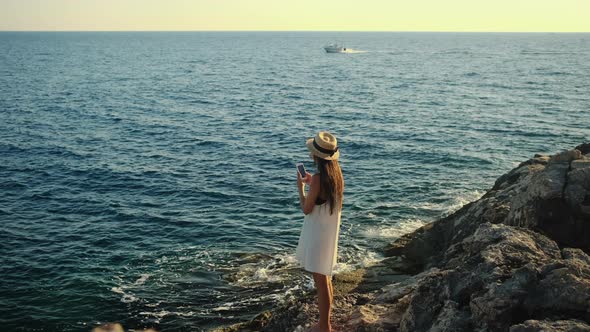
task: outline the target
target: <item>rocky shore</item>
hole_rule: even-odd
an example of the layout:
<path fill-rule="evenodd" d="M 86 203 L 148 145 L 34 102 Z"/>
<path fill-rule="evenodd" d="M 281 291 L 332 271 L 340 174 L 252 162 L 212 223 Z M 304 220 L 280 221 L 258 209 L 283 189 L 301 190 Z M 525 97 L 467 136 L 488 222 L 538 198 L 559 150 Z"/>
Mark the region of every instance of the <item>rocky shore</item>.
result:
<path fill-rule="evenodd" d="M 334 276 L 335 304 L 332 323 L 337 331 L 590 331 L 590 201 L 590 144 L 582 144 L 574 149 L 550 156 L 536 155 L 500 177 L 486 194 L 478 200 L 466 205 L 452 215 L 426 225 L 398 239 L 384 250 L 386 259 L 376 266 Z M 228 327 L 220 331 L 303 331 L 318 318 L 314 293 L 261 314 L 251 321 Z"/>

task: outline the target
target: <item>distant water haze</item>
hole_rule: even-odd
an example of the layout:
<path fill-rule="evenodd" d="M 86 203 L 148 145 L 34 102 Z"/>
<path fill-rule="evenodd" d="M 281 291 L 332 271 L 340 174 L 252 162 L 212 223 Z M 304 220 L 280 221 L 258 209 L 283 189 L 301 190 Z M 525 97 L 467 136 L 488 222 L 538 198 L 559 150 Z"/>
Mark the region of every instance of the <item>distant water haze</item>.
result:
<path fill-rule="evenodd" d="M 85 331 L 99 322 L 118 321 L 127 327 L 156 326 L 163 330 L 204 329 L 248 319 L 258 312 L 308 290 L 313 284 L 297 267 L 293 256 L 303 218 L 298 206 L 295 163 L 303 160 L 308 170 L 313 170 L 304 141 L 322 129 L 337 135 L 346 185 L 338 268 L 342 271 L 369 265 L 381 259 L 380 248 L 392 240 L 483 195 L 497 177 L 536 153 L 553 153 L 590 140 L 590 34 L 519 34 L 283 32 L 163 33 L 7 33 L 0 33 L 0 309 L 3 329 L 29 331 Z M 326 54 L 322 46 L 339 39 L 358 53 Z"/>

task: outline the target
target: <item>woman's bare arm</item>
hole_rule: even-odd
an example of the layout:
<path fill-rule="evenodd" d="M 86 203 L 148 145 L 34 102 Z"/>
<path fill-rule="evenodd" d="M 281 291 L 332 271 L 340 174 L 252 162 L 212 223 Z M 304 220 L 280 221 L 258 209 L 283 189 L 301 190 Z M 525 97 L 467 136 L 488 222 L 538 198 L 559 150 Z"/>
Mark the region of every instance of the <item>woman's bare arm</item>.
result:
<path fill-rule="evenodd" d="M 309 192 L 305 196 L 304 186 L 299 186 L 300 207 L 305 215 L 306 215 L 312 212 L 315 205 L 315 202 L 319 194 L 320 188 L 320 180 L 319 175 L 315 174 L 317 175 L 312 176 Z"/>

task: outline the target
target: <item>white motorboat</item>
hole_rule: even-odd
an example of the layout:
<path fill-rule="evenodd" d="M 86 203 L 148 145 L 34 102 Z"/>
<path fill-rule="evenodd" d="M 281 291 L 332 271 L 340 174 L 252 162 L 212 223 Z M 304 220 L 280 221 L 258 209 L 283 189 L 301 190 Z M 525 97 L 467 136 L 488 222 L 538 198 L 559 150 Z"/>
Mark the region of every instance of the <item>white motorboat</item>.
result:
<path fill-rule="evenodd" d="M 324 48 L 327 53 L 346 53 L 347 49 L 345 48 L 343 44 L 339 44 L 335 43 L 334 44 L 330 44 L 325 46 Z"/>

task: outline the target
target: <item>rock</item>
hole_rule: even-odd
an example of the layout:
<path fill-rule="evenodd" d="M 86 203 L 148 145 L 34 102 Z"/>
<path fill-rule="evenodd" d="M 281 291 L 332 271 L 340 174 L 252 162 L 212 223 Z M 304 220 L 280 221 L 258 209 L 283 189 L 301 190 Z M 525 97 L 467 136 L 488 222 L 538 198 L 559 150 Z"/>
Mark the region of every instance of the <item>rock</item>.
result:
<path fill-rule="evenodd" d="M 577 261 L 581 262 L 577 264 L 584 264 L 588 266 L 590 266 L 590 256 L 589 256 L 583 251 L 579 249 L 575 248 L 565 248 L 562 250 L 562 254 L 563 258 L 569 260 L 573 261 Z"/>
<path fill-rule="evenodd" d="M 120 323 L 107 323 L 96 327 L 91 331 L 94 332 L 124 332 L 124 330 Z"/>
<path fill-rule="evenodd" d="M 400 323 L 401 317 L 408 304 L 408 298 L 404 297 L 399 300 L 395 306 L 381 305 L 365 305 L 354 308 L 351 315 L 347 319 L 346 323 L 342 327 L 341 331 L 373 331 L 377 332 L 384 331 L 395 331 Z"/>
<path fill-rule="evenodd" d="M 581 151 L 582 154 L 585 155 L 590 153 L 590 143 L 583 143 L 583 144 L 576 146 L 575 149 Z"/>
<path fill-rule="evenodd" d="M 420 281 L 425 278 L 439 272 L 439 269 L 433 268 L 433 269 L 426 271 L 414 276 L 407 278 L 400 282 L 393 283 L 385 287 L 381 290 L 381 294 L 377 296 L 377 300 L 382 303 L 393 303 L 399 299 L 403 297 L 414 290 L 417 286 Z"/>
<path fill-rule="evenodd" d="M 386 306 L 366 304 L 368 305 L 360 306 L 353 311 L 346 325 L 346 330 L 363 331 L 383 331 L 399 324 L 399 318 L 393 317 L 388 313 L 388 309 Z"/>
<path fill-rule="evenodd" d="M 336 286 L 334 291 L 336 295 L 345 294 L 350 292 L 356 288 L 360 284 L 363 279 L 363 277 L 367 272 L 363 269 L 359 269 L 352 271 L 348 272 L 344 272 L 334 276 L 333 279 L 333 283 Z"/>
<path fill-rule="evenodd" d="M 444 305 L 429 331 L 432 332 L 450 332 L 473 331 L 469 318 L 469 314 L 467 311 L 459 309 L 459 304 L 453 301 L 447 300 Z"/>
<path fill-rule="evenodd" d="M 479 226 L 473 234 L 454 246 L 454 257 L 448 257 L 443 261 L 441 269 L 428 270 L 402 282 L 385 287 L 382 293 L 375 298 L 374 303 L 393 304 L 400 298 L 409 297 L 409 304 L 401 319 L 399 331 L 469 331 L 475 329 L 496 331 L 504 331 L 517 322 L 541 315 L 547 315 L 590 319 L 590 274 L 588 270 L 589 257 L 580 249 L 560 249 L 555 242 L 543 235 L 530 230 L 507 225 L 486 223 Z"/>
<path fill-rule="evenodd" d="M 386 308 L 382 306 L 368 304 L 361 306 L 352 313 L 349 323 L 349 326 L 355 326 L 357 329 L 362 326 L 367 330 L 370 330 L 370 326 L 374 324 L 383 314 L 386 310 Z"/>
<path fill-rule="evenodd" d="M 571 150 L 549 157 L 539 155 L 499 178 L 492 189 L 479 200 L 464 207 L 452 215 L 425 226 L 413 233 L 405 235 L 386 249 L 385 254 L 405 260 L 407 265 L 428 270 L 404 281 L 384 287 L 372 302 L 394 304 L 401 298 L 411 299 L 399 325 L 399 331 L 478 330 L 504 331 L 527 320 L 540 317 L 590 320 L 590 275 L 587 271 L 589 258 L 584 251 L 590 250 L 590 221 L 585 214 L 590 184 L 590 168 L 581 165 L 587 161 L 580 150 Z M 460 317 L 452 321 L 448 317 Z"/>
<path fill-rule="evenodd" d="M 574 150 L 564 151 L 562 152 L 552 156 L 549 161 L 549 163 L 556 163 L 558 162 L 569 163 L 574 160 L 579 159 L 583 156 L 582 155 L 581 151 L 577 149 L 572 149 Z"/>
<path fill-rule="evenodd" d="M 540 314 L 556 316 L 574 316 L 590 322 L 590 257 L 579 249 L 566 248 L 562 250 L 563 259 L 546 265 L 542 267 L 538 282 L 532 286 L 528 295 L 523 305 L 532 317 Z"/>
<path fill-rule="evenodd" d="M 488 271 L 493 268 L 503 265 L 516 266 L 523 266 L 529 263 L 539 264 L 550 261 L 552 259 L 559 259 L 561 256 L 560 250 L 555 242 L 540 234 L 527 229 L 511 227 L 506 225 L 485 223 L 480 226 L 473 234 L 462 241 L 461 244 L 466 254 L 481 258 L 484 265 Z"/>
<path fill-rule="evenodd" d="M 525 266 L 514 272 L 514 276 L 503 282 L 497 282 L 484 286 L 486 292 L 480 295 L 473 295 L 469 304 L 470 311 L 476 324 L 484 329 L 495 330 L 504 330 L 509 326 L 511 322 L 521 320 L 523 315 L 522 308 L 522 304 L 527 295 L 527 290 L 536 280 L 536 272 L 532 266 Z"/>
<path fill-rule="evenodd" d="M 528 320 L 523 323 L 511 326 L 509 332 L 537 332 L 541 331 L 564 332 L 586 332 L 590 331 L 590 325 L 582 321 L 576 320 L 560 320 L 556 321 L 544 320 L 541 321 L 537 320 Z"/>
<path fill-rule="evenodd" d="M 425 331 L 429 329 L 441 310 L 447 296 L 448 292 L 447 274 L 452 273 L 451 271 L 438 271 L 428 275 L 422 279 L 417 283 L 416 287 L 410 295 L 410 301 L 407 309 L 403 315 L 400 324 L 400 331 Z"/>
<path fill-rule="evenodd" d="M 442 239 L 436 239 L 438 233 L 428 231 L 435 225 L 431 223 L 421 227 L 412 233 L 403 236 L 386 248 L 384 250 L 385 255 L 389 257 L 393 256 L 402 258 L 398 264 L 398 268 L 401 268 L 404 272 L 414 274 L 424 269 L 426 264 L 426 260 L 439 250 L 438 244 L 442 243 Z"/>
<path fill-rule="evenodd" d="M 590 167 L 590 157 L 586 156 L 584 158 L 572 161 L 571 165 L 571 169 L 573 170 L 577 169 L 588 168 Z"/>
<path fill-rule="evenodd" d="M 573 225 L 573 227 L 577 227 L 576 231 L 581 233 L 587 237 L 590 236 L 590 233 L 582 233 L 588 231 L 588 227 L 583 227 L 590 224 L 590 167 L 573 167 L 572 165 L 572 170 L 568 172 L 567 184 L 564 190 L 564 198 L 572 212 L 573 217 L 576 217 L 581 220 L 585 220 L 585 224 Z M 583 246 L 583 244 L 573 244 L 573 246 Z M 590 166 L 590 158 L 586 164 Z"/>

